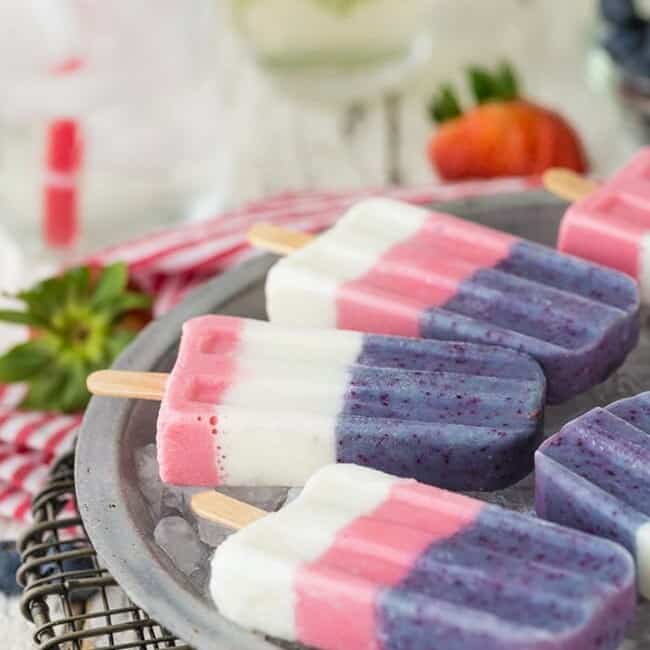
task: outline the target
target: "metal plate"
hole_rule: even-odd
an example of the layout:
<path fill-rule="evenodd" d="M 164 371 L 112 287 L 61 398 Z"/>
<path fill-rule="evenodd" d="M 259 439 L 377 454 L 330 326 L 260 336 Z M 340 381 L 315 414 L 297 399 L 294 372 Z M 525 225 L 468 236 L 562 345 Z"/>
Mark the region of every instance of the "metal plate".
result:
<path fill-rule="evenodd" d="M 188 643 L 202 650 L 257 650 L 277 648 L 276 644 L 231 624 L 219 615 L 209 597 L 180 571 L 152 537 L 155 524 L 135 476 L 134 450 L 154 441 L 157 406 L 151 403 L 94 398 L 87 412 L 76 455 L 76 477 L 78 504 L 89 535 L 104 563 L 134 602 Z M 187 318 L 206 313 L 219 313 L 264 318 L 263 282 L 267 270 L 275 260 L 271 255 L 255 259 L 201 287 L 167 316 L 149 326 L 120 358 L 115 367 L 136 370 L 167 370 L 172 366 L 182 324 Z M 528 192 L 522 194 L 474 199 L 443 205 L 447 211 L 550 245 L 554 245 L 558 224 L 566 205 L 542 192 Z M 630 357 L 623 368 L 605 383 L 563 405 L 546 409 L 546 429 L 549 435 L 570 419 L 595 406 L 650 389 L 650 320 L 646 312 L 641 344 Z M 532 505 L 532 481 L 530 477 L 512 488 L 481 497 L 520 510 L 529 510 Z M 650 649 L 650 603 L 645 602 L 640 606 L 638 623 L 624 649 Z M 204 568 L 207 574 L 210 566 L 206 559 Z"/>

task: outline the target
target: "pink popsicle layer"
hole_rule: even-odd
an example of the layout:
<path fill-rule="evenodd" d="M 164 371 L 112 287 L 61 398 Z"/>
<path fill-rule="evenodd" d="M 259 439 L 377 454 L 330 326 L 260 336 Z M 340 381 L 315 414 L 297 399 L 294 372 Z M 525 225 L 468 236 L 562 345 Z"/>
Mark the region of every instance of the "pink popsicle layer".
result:
<path fill-rule="evenodd" d="M 158 431 L 164 431 L 165 435 L 158 435 L 158 457 L 161 479 L 166 482 L 190 485 L 218 485 L 220 473 L 215 450 L 218 421 L 217 407 L 220 397 L 233 381 L 237 371 L 237 351 L 244 320 L 224 318 L 219 338 L 213 336 L 214 316 L 190 320 L 184 325 L 180 349 L 175 367 L 167 382 L 165 399 L 162 404 L 158 421 Z"/>
<path fill-rule="evenodd" d="M 329 650 L 423 650 L 431 648 L 452 649 L 611 650 L 618 647 L 636 606 L 635 571 L 632 557 L 618 545 L 489 504 L 354 465 L 335 464 L 316 471 L 297 500 L 233 534 L 217 548 L 212 563 L 211 592 L 221 614 L 245 627 L 287 640 Z"/>
<path fill-rule="evenodd" d="M 620 270 L 637 279 L 641 276 L 641 239 L 650 232 L 650 147 L 640 151 L 625 168 L 621 170 L 609 181 L 593 193 L 572 205 L 568 210 L 561 225 L 558 244 L 559 250 Z"/>
<path fill-rule="evenodd" d="M 420 333 L 419 319 L 422 312 L 434 306 L 441 306 L 454 297 L 460 285 L 481 269 L 493 267 L 508 257 L 511 247 L 518 239 L 510 235 L 441 213 L 433 213 L 413 235 L 388 248 L 363 275 L 340 285 L 337 292 L 336 308 L 338 328 L 417 337 Z M 397 310 L 391 294 L 403 296 Z"/>
<path fill-rule="evenodd" d="M 358 518 L 338 533 L 332 545 L 321 557 L 299 569 L 296 579 L 296 631 L 301 642 L 310 646 L 329 648 L 362 648 L 366 650 L 379 650 L 377 639 L 377 605 L 379 591 L 397 585 L 407 576 L 422 553 L 432 544 L 455 535 L 474 522 L 483 507 L 482 502 L 459 495 L 409 481 L 400 481 L 392 485 L 387 499 L 373 512 Z M 355 573 L 346 581 L 341 581 L 340 567 L 355 567 Z"/>

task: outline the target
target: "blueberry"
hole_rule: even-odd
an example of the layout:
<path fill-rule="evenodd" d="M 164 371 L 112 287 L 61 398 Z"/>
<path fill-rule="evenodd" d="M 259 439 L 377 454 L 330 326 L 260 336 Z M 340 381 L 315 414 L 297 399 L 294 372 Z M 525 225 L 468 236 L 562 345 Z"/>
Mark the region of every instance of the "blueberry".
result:
<path fill-rule="evenodd" d="M 607 20 L 620 25 L 624 25 L 632 23 L 638 20 L 639 18 L 635 5 L 634 0 L 600 0 L 600 7 L 602 16 Z"/>
<path fill-rule="evenodd" d="M 623 64 L 627 61 L 633 58 L 637 58 L 644 48 L 646 37 L 646 29 L 632 29 L 620 27 L 614 27 L 607 35 L 602 44 L 616 62 Z"/>
<path fill-rule="evenodd" d="M 40 566 L 41 575 L 44 577 L 54 576 L 60 573 L 62 568 L 64 573 L 80 571 L 95 572 L 95 567 L 91 557 L 83 556 L 81 557 L 66 559 L 61 562 L 47 562 Z M 48 550 L 48 555 L 54 555 L 82 549 L 82 547 L 68 543 L 63 543 L 58 547 L 50 547 Z M 83 601 L 91 597 L 94 593 L 96 589 L 83 588 L 73 590 L 70 595 L 72 600 Z M 79 580 L 88 577 L 93 577 L 92 572 L 87 576 L 80 576 Z"/>
<path fill-rule="evenodd" d="M 627 58 L 623 63 L 623 68 L 629 75 L 646 77 L 650 75 L 650 63 L 644 53 L 642 51 L 636 55 Z"/>
<path fill-rule="evenodd" d="M 20 593 L 22 589 L 16 581 L 16 573 L 20 565 L 20 555 L 16 550 L 15 543 L 11 542 L 0 542 L 0 592 L 9 595 L 15 595 Z"/>

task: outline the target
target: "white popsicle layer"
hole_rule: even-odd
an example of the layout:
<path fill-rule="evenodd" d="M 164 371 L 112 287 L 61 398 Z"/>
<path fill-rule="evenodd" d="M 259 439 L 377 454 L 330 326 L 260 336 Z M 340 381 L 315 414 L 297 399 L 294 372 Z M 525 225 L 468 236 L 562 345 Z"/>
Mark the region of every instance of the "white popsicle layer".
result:
<path fill-rule="evenodd" d="M 222 319 L 219 324 L 230 328 L 231 337 L 214 338 L 213 318 L 195 320 L 187 325 L 172 384 L 168 389 L 170 398 L 163 403 L 158 428 L 165 429 L 168 416 L 180 408 L 190 415 L 182 416 L 179 426 L 205 430 L 206 424 L 213 427 L 200 452 L 203 457 L 195 459 L 196 475 L 187 481 L 212 484 L 225 481 L 234 485 L 302 485 L 306 477 L 322 466 L 336 461 L 336 416 L 341 412 L 350 368 L 362 350 L 362 334 L 330 332 L 315 345 L 313 332 L 275 328 L 270 338 L 268 324 L 248 319 Z M 191 469 L 187 462 L 169 456 L 165 436 L 159 440 L 159 457 L 176 482 L 184 480 L 174 469 L 175 463 Z M 193 455 L 191 447 L 181 453 Z"/>
<path fill-rule="evenodd" d="M 278 512 L 271 514 L 227 539 L 219 548 L 213 559 L 210 591 L 222 614 L 248 628 L 267 631 L 271 635 L 294 641 L 298 640 L 295 619 L 296 604 L 294 587 L 300 567 L 321 557 L 333 543 L 338 533 L 357 519 L 374 511 L 388 496 L 391 486 L 399 479 L 353 465 L 339 465 L 337 471 L 332 466 L 324 468 L 312 478 L 299 498 Z M 293 529 L 301 531 L 294 545 L 287 546 L 287 532 Z M 345 498 L 335 497 L 343 492 L 347 493 Z M 252 579 L 241 579 L 245 572 Z"/>
<path fill-rule="evenodd" d="M 340 464 L 323 468 L 311 478 L 296 501 L 234 534 L 217 548 L 212 562 L 211 593 L 222 615 L 246 628 L 325 650 L 422 650 L 453 647 L 465 650 L 523 650 L 615 650 L 634 614 L 636 601 L 634 567 L 631 556 L 617 544 L 504 509 L 468 497 L 352 465 Z"/>
<path fill-rule="evenodd" d="M 604 381 L 637 343 L 639 295 L 635 280 L 623 275 L 471 221 L 395 201 L 373 198 L 352 206 L 334 227 L 280 261 L 269 272 L 266 285 L 267 309 L 271 321 L 283 325 L 350 330 L 379 334 L 464 341 L 503 346 L 532 355 L 547 373 L 549 403 L 562 402 Z"/>
<path fill-rule="evenodd" d="M 334 328 L 337 324 L 336 295 L 344 284 L 365 275 L 396 243 L 411 238 L 420 230 L 430 217 L 429 211 L 405 203 L 383 199 L 370 199 L 353 206 L 339 222 L 325 236 L 317 237 L 307 245 L 274 265 L 268 274 L 266 288 L 267 312 L 270 320 L 281 325 Z"/>
<path fill-rule="evenodd" d="M 158 448 L 162 479 L 167 482 L 190 485 L 301 485 L 318 467 L 335 462 L 355 462 L 457 489 L 492 489 L 514 483 L 529 471 L 540 425 L 545 384 L 541 369 L 528 357 L 510 351 L 468 344 L 367 335 L 355 332 L 289 329 L 258 321 L 220 316 L 206 316 L 185 323 L 178 359 L 167 383 L 158 423 Z"/>

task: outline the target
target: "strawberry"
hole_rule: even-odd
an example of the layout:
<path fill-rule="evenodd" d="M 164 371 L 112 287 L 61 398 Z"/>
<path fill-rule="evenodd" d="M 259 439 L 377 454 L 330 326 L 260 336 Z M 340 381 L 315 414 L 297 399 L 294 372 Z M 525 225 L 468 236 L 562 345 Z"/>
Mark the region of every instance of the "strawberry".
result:
<path fill-rule="evenodd" d="M 87 267 L 71 268 L 58 277 L 50 278 L 15 296 L 25 305 L 22 310 L 0 309 L 0 321 L 24 325 L 30 329 L 29 340 L 11 349 L 0 357 L 0 383 L 24 382 L 29 390 L 21 406 L 30 409 L 67 412 L 83 410 L 90 398 L 86 385 L 86 377 L 92 371 L 108 367 L 149 319 L 151 301 L 148 296 L 129 287 L 127 266 L 121 262 L 100 269 Z"/>
<path fill-rule="evenodd" d="M 432 118 L 441 125 L 430 141 L 428 153 L 432 164 L 443 179 L 451 180 L 539 174 L 551 167 L 560 166 L 585 174 L 588 166 L 580 139 L 570 125 L 557 113 L 520 97 L 514 72 L 508 64 L 501 64 L 494 75 L 479 67 L 469 68 L 469 80 L 477 106 L 464 114 L 451 85 L 444 85 L 431 104 Z"/>

